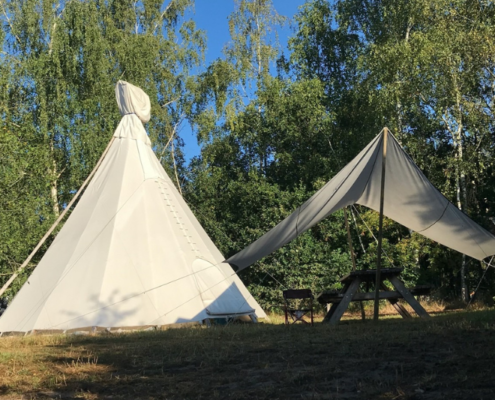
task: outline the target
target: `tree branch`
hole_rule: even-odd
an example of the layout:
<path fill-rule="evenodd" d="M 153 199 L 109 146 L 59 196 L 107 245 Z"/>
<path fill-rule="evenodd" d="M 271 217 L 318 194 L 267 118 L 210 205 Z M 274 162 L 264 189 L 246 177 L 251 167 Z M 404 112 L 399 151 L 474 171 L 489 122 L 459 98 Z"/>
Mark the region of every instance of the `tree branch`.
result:
<path fill-rule="evenodd" d="M 163 157 L 165 151 L 172 141 L 175 135 L 176 135 L 177 129 L 182 120 L 183 114 L 179 119 L 179 120 L 174 126 L 171 134 L 168 141 L 162 151 L 160 155 L 160 162 L 162 161 Z"/>
<path fill-rule="evenodd" d="M 181 98 L 179 97 L 177 98 L 172 100 L 162 105 L 161 107 L 164 108 L 169 105 L 179 100 Z"/>
<path fill-rule="evenodd" d="M 15 37 L 20 47 L 22 47 L 22 44 L 19 38 L 14 32 L 13 26 L 10 19 L 7 14 L 5 8 L 3 1 L 4 0 L 0 0 L 0 5 L 2 9 L 2 11 L 10 27 L 12 35 Z"/>
<path fill-rule="evenodd" d="M 182 197 L 182 192 L 178 174 L 176 162 L 174 148 L 173 141 L 171 145 L 171 150 L 173 162 L 175 175 L 177 183 L 178 189 L 178 190 Z"/>
<path fill-rule="evenodd" d="M 164 17 L 167 12 L 171 7 L 175 0 L 171 0 L 169 4 L 166 7 L 160 16 L 158 22 L 156 22 L 155 27 L 154 25 L 153 32 L 154 32 L 162 21 Z"/>

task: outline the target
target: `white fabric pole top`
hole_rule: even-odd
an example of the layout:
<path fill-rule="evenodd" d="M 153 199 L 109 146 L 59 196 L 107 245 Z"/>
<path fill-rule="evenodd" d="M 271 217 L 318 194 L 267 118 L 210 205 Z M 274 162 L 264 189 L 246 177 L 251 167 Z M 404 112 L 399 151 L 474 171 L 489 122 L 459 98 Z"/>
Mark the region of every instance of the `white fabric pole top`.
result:
<path fill-rule="evenodd" d="M 495 237 L 472 220 L 444 197 L 429 181 L 402 148 L 395 138 L 390 134 L 389 146 L 387 150 L 387 175 L 384 198 L 384 215 L 420 234 L 448 247 L 479 260 L 495 254 Z M 324 218 L 348 205 L 359 204 L 377 211 L 380 209 L 380 194 L 382 155 L 383 135 L 378 135 L 368 146 L 331 180 L 293 213 L 271 230 L 243 250 L 226 260 L 230 264 L 242 269 L 273 252 L 292 240 L 316 224 Z"/>
<path fill-rule="evenodd" d="M 149 96 L 141 89 L 127 82 L 119 80 L 115 88 L 116 94 L 116 98 L 120 112 L 123 116 L 131 114 L 135 114 L 144 124 L 150 120 L 150 110 L 151 108 Z"/>

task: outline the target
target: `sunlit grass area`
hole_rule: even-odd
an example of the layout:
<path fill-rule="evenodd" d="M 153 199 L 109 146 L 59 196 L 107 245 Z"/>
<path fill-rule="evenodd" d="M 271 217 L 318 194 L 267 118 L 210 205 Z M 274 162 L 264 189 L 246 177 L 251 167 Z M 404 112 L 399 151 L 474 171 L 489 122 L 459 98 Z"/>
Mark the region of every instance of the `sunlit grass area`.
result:
<path fill-rule="evenodd" d="M 94 399 L 197 399 L 220 398 L 255 399 L 495 399 L 495 385 L 492 368 L 495 358 L 495 310 L 473 310 L 434 314 L 430 320 L 384 318 L 378 323 L 360 320 L 360 313 L 349 313 L 338 327 L 317 323 L 313 327 L 301 325 L 284 326 L 282 316 L 272 315 L 269 323 L 220 325 L 209 328 L 199 326 L 159 331 L 80 336 L 68 335 L 5 337 L 0 339 L 0 398 L 11 399 L 79 398 Z"/>

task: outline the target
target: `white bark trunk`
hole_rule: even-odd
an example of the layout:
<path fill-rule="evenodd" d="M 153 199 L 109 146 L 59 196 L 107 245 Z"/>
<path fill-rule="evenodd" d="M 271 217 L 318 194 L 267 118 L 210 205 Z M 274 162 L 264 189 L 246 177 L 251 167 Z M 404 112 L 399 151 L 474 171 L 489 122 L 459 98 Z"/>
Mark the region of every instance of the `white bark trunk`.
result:
<path fill-rule="evenodd" d="M 59 175 L 55 158 L 54 153 L 54 145 L 52 141 L 51 146 L 52 163 L 52 167 L 48 174 L 53 178 L 50 184 L 50 192 L 52 203 L 53 210 L 54 216 L 58 218 L 60 214 L 60 209 L 58 199 L 58 181 Z"/>
<path fill-rule="evenodd" d="M 462 165 L 463 159 L 463 143 L 462 138 L 463 126 L 461 100 L 461 94 L 459 88 L 456 74 L 454 72 L 453 77 L 454 88 L 456 99 L 456 127 L 452 130 L 455 149 L 455 156 L 456 194 L 457 205 L 460 211 L 467 207 L 467 197 L 466 176 Z M 466 257 L 464 254 L 462 257 L 460 274 L 461 276 L 461 297 L 462 301 L 467 302 L 469 301 L 469 294 L 466 281 L 467 269 Z"/>

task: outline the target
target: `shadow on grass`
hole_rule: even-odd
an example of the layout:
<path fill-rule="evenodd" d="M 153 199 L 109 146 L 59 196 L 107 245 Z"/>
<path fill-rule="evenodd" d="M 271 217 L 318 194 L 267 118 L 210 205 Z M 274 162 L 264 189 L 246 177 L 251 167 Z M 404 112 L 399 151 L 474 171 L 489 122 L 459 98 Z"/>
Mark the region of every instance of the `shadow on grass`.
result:
<path fill-rule="evenodd" d="M 495 360 L 495 348 L 493 341 L 495 330 L 495 311 L 479 311 L 435 316 L 429 320 L 383 320 L 379 322 L 344 321 L 338 328 L 319 324 L 313 327 L 263 324 L 253 325 L 232 325 L 225 327 L 176 329 L 164 331 L 89 337 L 60 337 L 56 340 L 40 337 L 6 339 L 12 341 L 11 352 L 28 353 L 33 357 L 23 368 L 33 372 L 19 381 L 20 365 L 11 382 L 3 380 L 0 393 L 5 396 L 29 392 L 25 398 L 152 399 L 199 399 L 220 398 L 255 399 L 495 399 L 495 385 L 491 368 Z M 32 374 L 41 374 L 40 381 L 34 382 Z"/>

